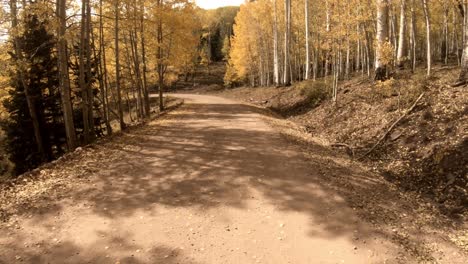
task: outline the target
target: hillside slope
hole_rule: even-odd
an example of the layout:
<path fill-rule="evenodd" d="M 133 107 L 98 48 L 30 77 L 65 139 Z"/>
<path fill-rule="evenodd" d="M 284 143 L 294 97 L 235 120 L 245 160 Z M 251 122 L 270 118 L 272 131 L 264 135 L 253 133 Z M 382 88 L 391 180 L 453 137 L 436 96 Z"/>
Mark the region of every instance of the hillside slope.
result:
<path fill-rule="evenodd" d="M 388 180 L 395 183 L 404 190 L 415 191 L 433 200 L 438 208 L 444 213 L 456 218 L 466 214 L 468 206 L 468 177 L 467 173 L 468 149 L 468 93 L 466 87 L 451 88 L 449 83 L 456 78 L 457 69 L 448 67 L 439 67 L 434 70 L 434 76 L 427 80 L 422 70 L 413 75 L 408 72 L 399 73 L 395 78 L 384 83 L 375 84 L 366 77 L 358 76 L 341 84 L 337 103 L 327 100 L 327 82 L 323 80 L 299 83 L 291 87 L 284 88 L 241 88 L 214 92 L 227 97 L 234 98 L 265 107 L 300 125 L 310 134 L 323 140 L 333 147 L 342 148 L 356 159 L 362 160 L 371 168 L 384 174 Z M 421 95 L 421 98 L 409 114 L 405 114 Z M 404 117 L 389 131 L 390 126 L 403 116 Z M 380 142 L 380 140 L 387 132 L 387 136 Z"/>

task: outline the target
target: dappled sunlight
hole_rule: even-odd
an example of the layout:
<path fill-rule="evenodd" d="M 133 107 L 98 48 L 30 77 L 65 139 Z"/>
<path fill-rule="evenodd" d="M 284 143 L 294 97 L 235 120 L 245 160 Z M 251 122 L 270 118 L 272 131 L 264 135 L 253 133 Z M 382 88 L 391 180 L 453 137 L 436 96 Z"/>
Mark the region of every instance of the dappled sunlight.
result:
<path fill-rule="evenodd" d="M 185 106 L 169 114 L 162 120 L 155 120 L 144 126 L 130 130 L 118 137 L 94 148 L 104 159 L 88 162 L 87 166 L 94 167 L 96 172 L 89 176 L 62 200 L 50 202 L 52 206 L 36 209 L 42 212 L 21 223 L 25 230 L 45 234 L 52 240 L 56 230 L 64 230 L 59 244 L 44 244 L 50 251 L 40 259 L 66 259 L 64 255 L 76 251 L 85 253 L 70 260 L 86 260 L 86 252 L 93 252 L 94 260 L 107 260 L 106 256 L 133 256 L 130 262 L 138 263 L 140 255 L 152 260 L 169 255 L 175 264 L 179 260 L 190 263 L 191 259 L 177 258 L 186 254 L 207 261 L 204 251 L 214 246 L 214 242 L 203 242 L 202 238 L 217 239 L 226 230 L 235 237 L 224 237 L 220 252 L 240 241 L 251 243 L 274 241 L 274 248 L 300 241 L 299 251 L 307 244 L 330 249 L 326 254 L 310 252 L 311 256 L 326 260 L 329 253 L 355 260 L 366 258 L 381 260 L 393 255 L 404 254 L 398 246 L 389 240 L 393 235 L 385 219 L 393 210 L 392 206 L 386 208 L 378 192 L 389 192 L 387 185 L 377 177 L 323 146 L 308 140 L 307 146 L 313 154 L 288 141 L 280 127 L 278 131 L 264 122 L 266 117 L 253 107 L 207 96 L 192 96 Z M 367 221 L 360 209 L 383 211 Z M 22 242 L 8 238 L 0 241 L 19 248 Z M 118 255 L 107 253 L 105 247 L 118 247 Z M 24 235 L 22 230 L 13 233 L 12 238 Z M 12 255 L 15 250 L 7 250 L 5 254 Z M 333 251 L 337 246 L 344 248 L 338 252 Z M 138 240 L 150 244 L 139 245 Z M 261 253 L 267 257 L 269 249 Z M 359 246 L 367 250 L 356 251 Z M 161 243 L 170 247 L 159 247 Z M 132 254 L 139 249 L 140 254 Z M 84 236 L 88 242 L 81 241 Z M 33 239 L 31 243 L 40 243 Z"/>

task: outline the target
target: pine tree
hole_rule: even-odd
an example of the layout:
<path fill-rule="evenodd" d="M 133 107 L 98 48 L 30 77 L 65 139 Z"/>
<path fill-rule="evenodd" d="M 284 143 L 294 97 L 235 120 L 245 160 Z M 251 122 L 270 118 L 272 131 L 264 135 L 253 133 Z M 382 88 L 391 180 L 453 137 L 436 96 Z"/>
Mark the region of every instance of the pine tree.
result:
<path fill-rule="evenodd" d="M 20 51 L 23 55 L 28 65 L 20 77 L 17 70 L 11 72 L 11 84 L 13 88 L 10 92 L 10 97 L 3 103 L 10 115 L 9 119 L 2 123 L 2 128 L 6 131 L 10 158 L 16 165 L 15 171 L 19 174 L 35 167 L 60 155 L 65 151 L 66 143 L 66 136 L 62 118 L 57 63 L 57 59 L 53 54 L 54 44 L 54 36 L 46 31 L 46 21 L 40 21 L 37 15 L 26 14 L 24 24 L 25 31 L 14 41 L 21 43 Z M 25 90 L 33 98 L 32 105 L 38 120 L 44 154 L 39 152 L 35 138 L 33 124 L 25 94 Z M 11 59 L 16 59 L 14 54 Z M 24 77 L 24 82 L 19 80 Z M 24 88 L 23 83 L 28 85 Z"/>

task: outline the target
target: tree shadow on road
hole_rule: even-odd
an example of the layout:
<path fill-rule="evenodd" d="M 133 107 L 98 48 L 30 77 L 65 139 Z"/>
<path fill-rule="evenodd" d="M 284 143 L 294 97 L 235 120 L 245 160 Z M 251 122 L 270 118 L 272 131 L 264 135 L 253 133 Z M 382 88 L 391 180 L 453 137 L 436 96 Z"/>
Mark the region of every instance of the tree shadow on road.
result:
<path fill-rule="evenodd" d="M 140 211 L 163 205 L 168 208 L 187 207 L 204 211 L 221 205 L 247 210 L 247 203 L 258 192 L 280 210 L 306 214 L 311 218 L 308 235 L 331 238 L 342 237 L 353 239 L 357 229 L 361 240 L 380 238 L 398 239 L 400 234 L 392 230 L 398 221 L 412 222 L 414 208 L 405 204 L 405 197 L 392 190 L 382 178 L 363 169 L 331 150 L 318 144 L 307 143 L 307 155 L 302 148 L 286 140 L 281 134 L 265 125 L 258 125 L 261 120 L 258 113 L 265 114 L 254 107 L 237 104 L 188 104 L 162 121 L 156 121 L 128 132 L 108 142 L 90 148 L 107 159 L 89 161 L 86 165 L 94 168 L 96 172 L 83 178 L 85 182 L 67 196 L 74 204 L 87 204 L 96 215 L 111 219 L 131 216 Z M 47 259 L 62 259 L 73 252 L 84 250 L 71 243 L 63 242 L 60 247 L 50 244 L 43 245 L 48 249 Z M 413 236 L 405 236 L 404 250 L 431 260 L 430 251 L 417 239 Z M 39 225 L 45 225 L 64 205 L 63 201 L 55 201 L 61 206 L 32 218 Z M 29 259 L 35 259 L 34 250 L 23 249 L 21 245 L 27 238 L 23 237 L 14 243 L 18 247 L 8 250 L 9 254 L 17 251 L 29 255 Z M 167 255 L 168 249 L 155 247 L 155 255 Z M 105 250 L 95 250 L 95 255 L 106 257 Z M 437 226 L 441 223 L 428 221 L 422 224 Z M 131 245 L 125 246 L 125 240 L 122 247 L 126 250 L 132 250 Z M 86 256 L 79 256 L 77 262 L 87 260 Z M 321 225 L 320 231 L 312 227 Z M 401 214 L 405 214 L 407 218 L 402 220 Z"/>

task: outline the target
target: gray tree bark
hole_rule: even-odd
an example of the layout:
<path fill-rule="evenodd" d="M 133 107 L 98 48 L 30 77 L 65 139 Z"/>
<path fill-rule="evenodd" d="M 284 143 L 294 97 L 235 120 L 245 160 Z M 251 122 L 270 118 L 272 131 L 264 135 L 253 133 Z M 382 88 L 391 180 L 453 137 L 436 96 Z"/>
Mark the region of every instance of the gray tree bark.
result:
<path fill-rule="evenodd" d="M 76 136 L 73 117 L 73 111 L 71 101 L 69 73 L 68 63 L 67 46 L 67 42 L 65 38 L 66 28 L 66 0 L 57 0 L 57 8 L 58 26 L 57 30 L 58 40 L 58 46 L 57 50 L 58 56 L 58 64 L 59 75 L 60 89 L 62 108 L 68 148 L 69 151 L 73 151 L 77 147 Z"/>
<path fill-rule="evenodd" d="M 120 16 L 119 1 L 117 0 L 115 2 L 115 36 L 115 54 L 116 66 L 115 64 L 116 70 L 116 84 L 117 100 L 118 112 L 120 128 L 123 131 L 126 127 L 124 120 L 123 114 L 122 101 L 121 89 L 120 84 L 120 61 L 119 40 L 119 14 Z"/>

